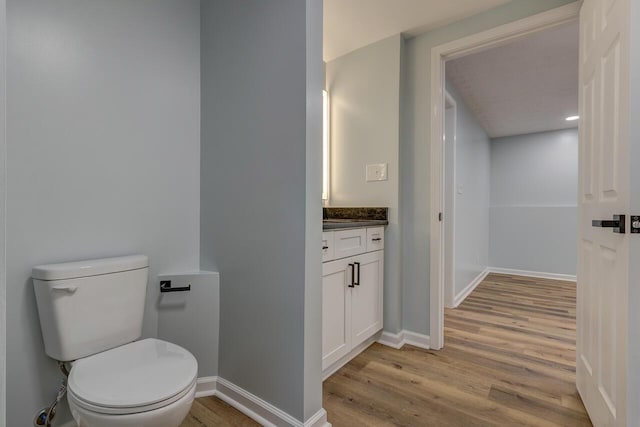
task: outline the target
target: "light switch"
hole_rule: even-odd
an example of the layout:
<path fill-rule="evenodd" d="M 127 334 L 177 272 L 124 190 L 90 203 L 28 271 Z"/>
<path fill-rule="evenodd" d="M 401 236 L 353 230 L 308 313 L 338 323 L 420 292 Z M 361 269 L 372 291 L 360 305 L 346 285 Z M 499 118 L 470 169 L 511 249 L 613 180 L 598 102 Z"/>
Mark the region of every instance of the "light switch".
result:
<path fill-rule="evenodd" d="M 387 170 L 387 163 L 382 163 L 378 164 L 370 164 L 366 166 L 366 182 L 377 181 L 385 181 L 388 179 Z"/>

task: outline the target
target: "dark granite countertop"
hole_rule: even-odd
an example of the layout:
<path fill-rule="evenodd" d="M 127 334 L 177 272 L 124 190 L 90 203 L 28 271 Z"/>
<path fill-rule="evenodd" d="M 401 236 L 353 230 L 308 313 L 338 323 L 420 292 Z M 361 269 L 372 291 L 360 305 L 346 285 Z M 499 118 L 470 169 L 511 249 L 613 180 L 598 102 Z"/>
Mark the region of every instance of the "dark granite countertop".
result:
<path fill-rule="evenodd" d="M 323 209 L 323 230 L 345 229 L 352 228 L 361 228 L 379 226 L 384 226 L 388 225 L 388 208 L 370 207 L 327 207 Z"/>
<path fill-rule="evenodd" d="M 388 225 L 388 220 L 376 220 L 354 219 L 327 219 L 323 221 L 323 230 L 345 229 L 352 228 L 361 228 L 379 226 L 384 226 Z"/>

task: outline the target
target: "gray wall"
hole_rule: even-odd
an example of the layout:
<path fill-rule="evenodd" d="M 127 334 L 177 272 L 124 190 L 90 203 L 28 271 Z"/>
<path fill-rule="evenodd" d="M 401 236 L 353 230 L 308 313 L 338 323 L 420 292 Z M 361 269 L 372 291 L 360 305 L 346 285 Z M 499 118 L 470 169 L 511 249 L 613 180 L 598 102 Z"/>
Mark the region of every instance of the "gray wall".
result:
<path fill-rule="evenodd" d="M 491 144 L 491 200 L 490 261 L 491 267 L 497 267 L 547 273 L 575 275 L 577 259 L 578 132 L 577 128 L 559 131 L 547 132 L 492 139 Z"/>
<path fill-rule="evenodd" d="M 306 96 L 307 100 L 306 117 L 306 173 L 305 228 L 306 240 L 305 251 L 304 356 L 304 419 L 307 420 L 320 410 L 322 406 L 322 268 L 321 261 L 322 257 L 321 246 L 317 243 L 322 240 L 322 200 L 317 195 L 322 193 L 322 94 L 321 90 L 324 86 L 324 64 L 322 60 L 323 16 L 323 5 L 321 1 L 313 0 L 306 0 Z"/>
<path fill-rule="evenodd" d="M 6 138 L 5 140 L 6 95 L 6 0 L 0 0 L 0 427 L 4 427 L 6 418 L 5 413 L 6 387 L 5 376 L 6 368 L 5 364 L 6 352 L 6 252 L 5 248 L 6 212 L 6 205 L 5 201 L 6 193 Z"/>
<path fill-rule="evenodd" d="M 217 0 L 203 2 L 201 10 L 202 111 L 201 190 L 201 268 L 220 272 L 221 296 L 219 375 L 300 420 L 321 408 L 320 393 L 315 389 L 316 402 L 307 402 L 305 393 L 321 384 L 305 384 L 306 370 L 317 370 L 316 379 L 320 373 L 320 350 L 316 355 L 304 354 L 305 339 L 319 349 L 320 328 L 307 322 L 319 322 L 320 252 L 307 245 L 306 230 L 318 229 L 310 238 L 315 246 L 320 240 L 321 220 L 317 214 L 312 217 L 314 224 L 307 224 L 305 214 L 320 209 L 320 170 L 315 163 L 307 170 L 307 144 L 321 146 L 320 110 L 322 83 L 321 49 L 317 40 L 321 26 L 318 6 L 295 0 L 282 0 L 278 2 Z M 316 177 L 307 190 L 307 172 Z M 311 204 L 307 191 L 311 191 L 316 202 Z M 322 162 L 315 147 L 316 162 Z M 314 13 L 307 15 L 309 7 L 314 7 Z M 307 91 L 316 94 L 307 99 Z M 309 330 L 316 336 L 304 336 Z"/>
<path fill-rule="evenodd" d="M 199 258 L 199 123 L 200 117 L 199 0 L 139 0 L 135 1 L 71 0 L 44 2 L 37 0 L 10 0 L 7 5 L 8 37 L 7 149 L 8 153 L 7 236 L 7 384 L 7 425 L 30 426 L 36 411 L 54 399 L 61 376 L 54 361 L 45 356 L 30 276 L 32 267 L 38 264 L 135 253 L 148 254 L 151 264 L 144 333 L 150 337 L 157 333 L 157 273 L 164 271 L 197 271 Z M 57 423 L 69 417 L 63 413 Z"/>
<path fill-rule="evenodd" d="M 197 272 L 193 273 L 163 274 L 158 276 L 158 280 L 170 280 L 174 287 L 191 286 L 190 292 L 162 293 L 157 301 L 158 313 L 158 338 L 173 343 L 189 350 L 196 358 L 198 362 L 198 378 L 218 376 L 219 323 L 220 299 L 219 292 L 220 280 L 218 272 Z"/>
<path fill-rule="evenodd" d="M 487 268 L 489 260 L 489 211 L 490 189 L 490 139 L 474 115 L 461 98 L 453 85 L 447 84 L 447 90 L 456 102 L 455 188 L 449 188 L 445 197 L 450 197 L 452 191 L 455 198 L 455 264 L 455 280 L 454 295 L 458 295 L 479 275 Z M 448 162 L 447 167 L 454 166 Z"/>
<path fill-rule="evenodd" d="M 401 329 L 401 313 L 399 217 L 399 108 L 401 47 L 403 42 L 400 35 L 396 35 L 352 52 L 326 64 L 326 86 L 330 95 L 331 121 L 331 179 L 330 206 L 380 206 L 389 207 L 389 223 L 385 235 L 385 269 L 384 326 L 385 330 L 395 333 Z M 366 164 L 388 163 L 388 181 L 365 182 Z"/>
<path fill-rule="evenodd" d="M 432 47 L 572 2 L 568 0 L 514 0 L 506 4 L 424 34 L 406 41 L 406 82 L 403 86 L 401 111 L 403 112 L 401 124 L 400 171 L 401 189 L 402 256 L 403 324 L 404 328 L 418 333 L 429 334 L 429 219 L 431 214 L 429 204 L 429 183 L 430 87 L 430 52 Z"/>

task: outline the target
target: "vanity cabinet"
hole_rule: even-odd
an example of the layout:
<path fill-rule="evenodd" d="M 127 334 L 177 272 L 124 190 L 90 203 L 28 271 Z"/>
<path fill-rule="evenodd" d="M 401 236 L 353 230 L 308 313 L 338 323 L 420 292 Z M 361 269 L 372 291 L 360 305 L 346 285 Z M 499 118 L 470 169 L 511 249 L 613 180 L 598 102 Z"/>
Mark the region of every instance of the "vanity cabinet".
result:
<path fill-rule="evenodd" d="M 323 290 L 322 313 L 323 317 L 322 366 L 325 377 L 347 362 L 365 348 L 358 348 L 383 328 L 383 287 L 384 261 L 383 240 L 377 240 L 384 232 L 384 228 L 377 227 L 369 229 L 343 230 L 323 233 L 323 248 L 327 246 L 326 242 L 332 242 L 336 248 L 322 249 L 337 258 L 323 263 Z M 368 239 L 374 239 L 372 246 L 368 244 Z"/>

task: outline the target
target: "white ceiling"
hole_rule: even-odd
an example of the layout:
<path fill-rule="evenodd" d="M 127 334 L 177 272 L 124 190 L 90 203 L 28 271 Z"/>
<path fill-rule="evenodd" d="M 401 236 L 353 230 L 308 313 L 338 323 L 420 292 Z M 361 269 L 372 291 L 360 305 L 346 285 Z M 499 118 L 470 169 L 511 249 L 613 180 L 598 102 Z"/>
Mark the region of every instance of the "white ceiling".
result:
<path fill-rule="evenodd" d="M 449 81 L 455 88 L 491 137 L 507 136 L 576 127 L 578 122 L 566 122 L 565 117 L 578 114 L 578 21 L 539 32 L 505 45 L 450 61 L 446 65 L 446 74 Z"/>
<path fill-rule="evenodd" d="M 464 18 L 505 3 L 510 0 L 324 0 L 324 60 L 329 61 L 352 51 L 388 37 L 401 33 L 413 36 L 432 29 Z"/>

